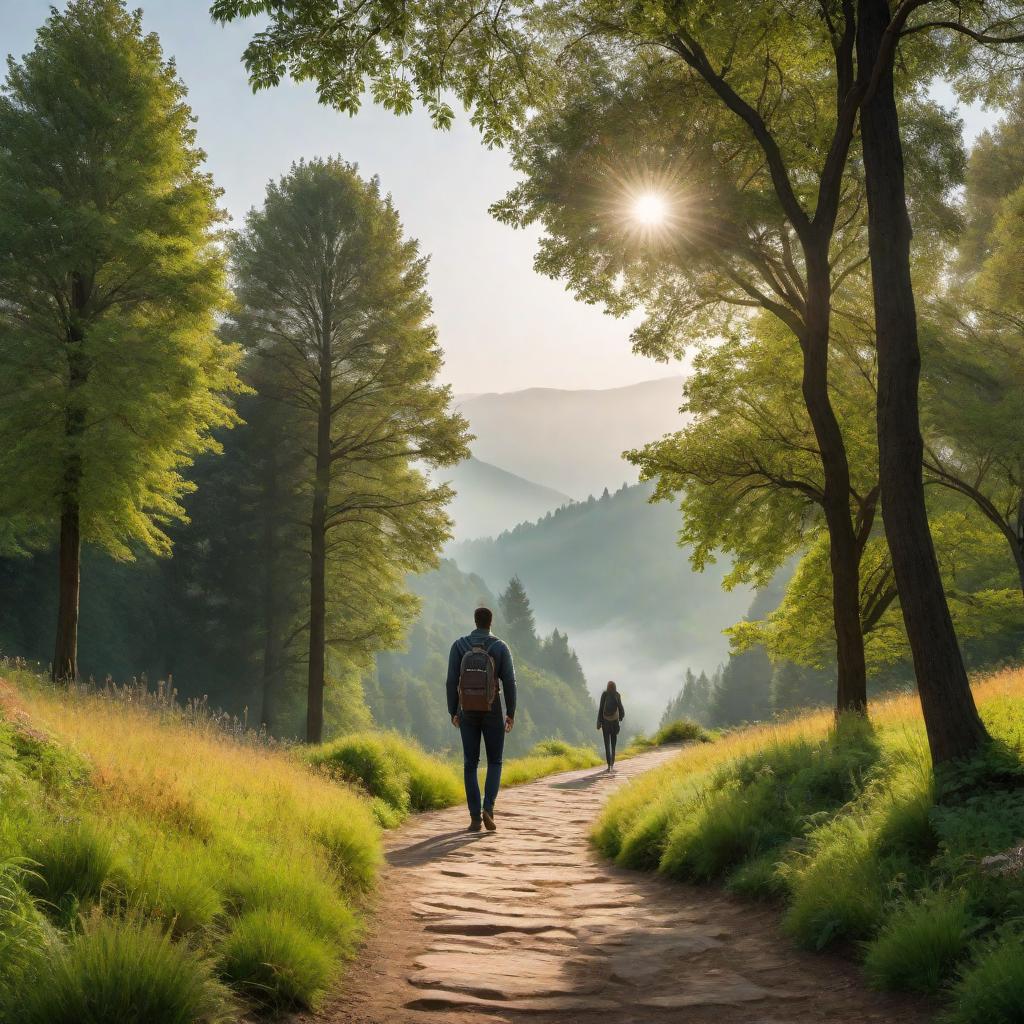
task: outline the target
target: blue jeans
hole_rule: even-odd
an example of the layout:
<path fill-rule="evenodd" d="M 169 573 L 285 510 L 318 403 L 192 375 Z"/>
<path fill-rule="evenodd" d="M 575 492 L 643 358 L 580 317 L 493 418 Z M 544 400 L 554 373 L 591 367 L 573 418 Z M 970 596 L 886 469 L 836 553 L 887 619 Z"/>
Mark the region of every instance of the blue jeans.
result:
<path fill-rule="evenodd" d="M 502 767 L 502 756 L 505 737 L 504 717 L 497 701 L 496 708 L 488 712 L 474 711 L 461 711 L 460 716 L 460 730 L 464 754 L 464 779 L 467 802 L 470 815 L 475 818 L 481 815 L 481 799 L 477 771 L 480 755 L 481 737 L 486 750 L 487 762 L 483 800 L 483 809 L 493 812 L 500 784 Z"/>

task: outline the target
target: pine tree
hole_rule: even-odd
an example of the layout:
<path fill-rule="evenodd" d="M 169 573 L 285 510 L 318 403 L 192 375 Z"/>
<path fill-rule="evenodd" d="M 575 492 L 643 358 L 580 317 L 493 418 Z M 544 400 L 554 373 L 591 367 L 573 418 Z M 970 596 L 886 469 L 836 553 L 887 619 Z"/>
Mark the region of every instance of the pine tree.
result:
<path fill-rule="evenodd" d="M 709 708 L 713 686 L 712 682 L 703 671 L 697 677 L 688 667 L 685 673 L 683 685 L 678 694 L 668 703 L 658 726 L 663 726 L 680 719 L 688 718 L 706 725 L 709 721 Z"/>
<path fill-rule="evenodd" d="M 772 667 L 764 649 L 756 647 L 736 655 L 731 656 L 711 694 L 708 716 L 710 724 L 717 726 L 728 726 L 768 719 L 770 712 L 770 687 Z"/>
<path fill-rule="evenodd" d="M 587 693 L 587 682 L 576 652 L 569 646 L 568 635 L 556 629 L 541 643 L 539 666 L 548 670 L 573 687 Z"/>
<path fill-rule="evenodd" d="M 710 707 L 712 695 L 720 685 L 724 669 L 720 664 L 714 671 L 710 679 L 703 670 L 699 675 L 695 685 L 694 708 L 694 718 L 704 724 L 710 724 Z"/>
<path fill-rule="evenodd" d="M 405 575 L 432 566 L 451 526 L 444 509 L 452 491 L 446 486 L 433 486 L 418 466 L 448 466 L 467 455 L 465 420 L 450 411 L 451 390 L 435 383 L 441 361 L 426 288 L 426 264 L 415 241 L 404 238 L 398 214 L 375 180 L 364 181 L 350 164 L 334 159 L 299 163 L 279 182 L 269 185 L 264 207 L 251 213 L 231 249 L 240 305 L 230 329 L 258 361 L 265 394 L 284 409 L 280 428 L 300 449 L 293 492 L 303 509 L 306 555 L 292 567 L 306 582 L 308 595 L 297 635 L 306 639 L 307 741 L 322 740 L 329 651 L 339 665 L 368 664 L 373 652 L 398 644 L 417 603 L 404 586 Z"/>
<path fill-rule="evenodd" d="M 14 523 L 28 544 L 59 537 L 58 612 L 52 672 L 59 679 L 76 678 L 82 543 L 92 543 L 120 559 L 131 559 L 140 547 L 162 555 L 170 551 L 166 525 L 184 515 L 180 499 L 191 488 L 181 473 L 197 453 L 216 448 L 210 432 L 235 420 L 225 395 L 236 388 L 233 351 L 216 339 L 213 320 L 226 301 L 224 261 L 217 244 L 218 192 L 204 171 L 184 86 L 153 35 L 143 35 L 140 12 L 129 13 L 121 0 L 72 0 L 62 13 L 54 9 L 22 62 L 11 62 L 0 100 L 0 479 L 0 520 Z"/>
<path fill-rule="evenodd" d="M 510 644 L 514 654 L 518 653 L 520 657 L 535 664 L 540 661 L 541 649 L 537 634 L 534 614 L 524 586 L 518 576 L 513 576 L 506 589 L 498 598 L 505 632 L 505 638 Z"/>

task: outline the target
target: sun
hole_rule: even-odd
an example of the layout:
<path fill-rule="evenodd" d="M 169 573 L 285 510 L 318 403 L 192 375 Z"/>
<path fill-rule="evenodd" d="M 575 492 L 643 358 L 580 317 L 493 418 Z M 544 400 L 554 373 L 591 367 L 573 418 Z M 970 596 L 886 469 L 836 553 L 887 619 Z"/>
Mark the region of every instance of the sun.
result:
<path fill-rule="evenodd" d="M 669 216 L 669 204 L 663 195 L 653 192 L 645 192 L 634 199 L 632 206 L 632 215 L 634 220 L 641 225 L 647 227 L 659 227 L 665 224 Z"/>

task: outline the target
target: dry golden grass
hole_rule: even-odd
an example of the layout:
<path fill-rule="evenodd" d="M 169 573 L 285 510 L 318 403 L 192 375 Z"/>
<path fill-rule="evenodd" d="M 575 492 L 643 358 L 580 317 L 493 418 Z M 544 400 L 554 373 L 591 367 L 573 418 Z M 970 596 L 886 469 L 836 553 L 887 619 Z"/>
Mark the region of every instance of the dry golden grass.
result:
<path fill-rule="evenodd" d="M 85 695 L 69 700 L 52 691 L 34 688 L 21 691 L 21 703 L 33 721 L 89 760 L 103 808 L 112 813 L 122 811 L 165 822 L 172 829 L 206 839 L 214 830 L 242 835 L 258 833 L 290 845 L 298 843 L 327 816 L 352 821 L 354 826 L 369 824 L 370 816 L 364 803 L 355 793 L 305 768 L 290 752 L 232 743 L 217 732 L 158 720 L 146 710 Z"/>

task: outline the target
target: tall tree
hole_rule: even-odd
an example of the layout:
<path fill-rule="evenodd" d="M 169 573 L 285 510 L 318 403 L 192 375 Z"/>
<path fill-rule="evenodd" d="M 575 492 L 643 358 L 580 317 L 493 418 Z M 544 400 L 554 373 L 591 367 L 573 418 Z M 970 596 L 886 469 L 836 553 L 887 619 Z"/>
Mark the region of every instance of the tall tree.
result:
<path fill-rule="evenodd" d="M 215 318 L 226 302 L 224 262 L 217 235 L 219 194 L 203 165 L 185 89 L 153 34 L 143 34 L 140 12 L 128 13 L 122 0 L 73 0 L 62 13 L 53 10 L 28 56 L 10 63 L 0 102 L 0 470 L 0 517 L 59 538 L 58 610 L 52 669 L 55 680 L 76 678 L 82 543 L 93 543 L 117 558 L 130 559 L 139 547 L 168 554 L 167 524 L 184 516 L 180 499 L 191 487 L 181 473 L 198 453 L 217 448 L 210 430 L 235 422 L 227 396 L 239 386 L 233 370 L 237 353 L 214 335 Z"/>
<path fill-rule="evenodd" d="M 911 263 L 912 230 L 897 93 L 908 91 L 906 81 L 897 82 L 896 65 L 912 47 L 899 45 L 914 36 L 954 56 L 942 69 L 970 83 L 1007 44 L 1024 42 L 1024 4 L 984 0 L 970 4 L 932 0 L 857 0 L 857 85 L 868 209 L 869 240 L 879 365 L 877 413 L 883 517 L 915 667 L 933 759 L 937 762 L 967 758 L 989 739 L 971 693 L 945 594 L 927 517 L 922 470 L 923 444 L 919 412 L 920 344 Z M 993 96 L 1000 76 L 989 75 L 988 93 Z M 964 41 L 978 44 L 973 54 Z"/>
<path fill-rule="evenodd" d="M 569 646 L 568 635 L 556 629 L 540 644 L 540 667 L 549 671 L 571 686 L 587 694 L 587 681 L 575 650 Z"/>
<path fill-rule="evenodd" d="M 522 657 L 533 663 L 541 663 L 541 646 L 537 634 L 533 609 L 525 588 L 518 576 L 513 576 L 499 598 L 501 616 L 506 632 L 506 637 L 514 652 L 518 651 Z"/>
<path fill-rule="evenodd" d="M 451 490 L 433 486 L 418 466 L 448 466 L 467 454 L 465 421 L 449 410 L 450 390 L 435 381 L 442 361 L 425 286 L 427 265 L 415 242 L 404 238 L 397 213 L 375 180 L 364 181 L 352 165 L 333 159 L 301 163 L 268 189 L 264 206 L 249 215 L 231 250 L 239 302 L 232 329 L 263 365 L 267 396 L 287 407 L 285 428 L 301 440 L 302 491 L 306 502 L 308 604 L 302 632 L 307 641 L 307 741 L 322 740 L 328 653 L 357 661 L 396 642 L 415 602 L 404 590 L 403 575 L 432 566 L 451 526 L 444 511 Z"/>

